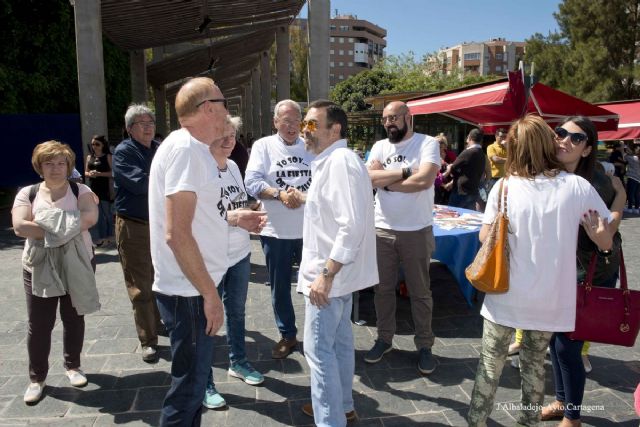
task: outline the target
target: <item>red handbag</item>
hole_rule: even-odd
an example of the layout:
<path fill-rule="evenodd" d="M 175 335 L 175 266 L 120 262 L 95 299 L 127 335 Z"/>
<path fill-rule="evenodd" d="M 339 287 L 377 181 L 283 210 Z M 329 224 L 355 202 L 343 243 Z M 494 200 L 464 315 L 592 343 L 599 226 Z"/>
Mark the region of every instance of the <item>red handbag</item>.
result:
<path fill-rule="evenodd" d="M 592 255 L 584 283 L 578 284 L 577 297 L 575 331 L 567 333 L 568 338 L 575 340 L 585 341 L 633 347 L 640 328 L 640 291 L 628 290 L 626 272 L 622 250 L 620 248 L 620 288 L 610 288 L 593 286 L 593 279 L 596 263 L 596 253 Z"/>

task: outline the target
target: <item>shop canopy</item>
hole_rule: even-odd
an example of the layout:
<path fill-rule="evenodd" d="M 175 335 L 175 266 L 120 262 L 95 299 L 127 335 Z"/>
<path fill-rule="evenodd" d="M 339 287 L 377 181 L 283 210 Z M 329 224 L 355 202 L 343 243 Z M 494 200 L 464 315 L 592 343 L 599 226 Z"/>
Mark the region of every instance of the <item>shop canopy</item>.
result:
<path fill-rule="evenodd" d="M 487 133 L 492 132 L 499 128 L 508 128 L 512 122 L 528 113 L 537 114 L 546 120 L 551 126 L 555 126 L 568 116 L 581 115 L 589 117 L 599 130 L 617 130 L 618 115 L 606 109 L 589 103 L 539 83 L 533 84 L 528 90 L 525 85 L 522 71 L 508 72 L 508 78 L 496 82 L 440 93 L 436 93 L 408 101 L 407 104 L 412 115 L 438 113 L 480 127 Z"/>
<path fill-rule="evenodd" d="M 613 140 L 635 139 L 640 138 L 640 100 L 630 100 L 611 103 L 604 103 L 598 104 L 598 106 L 618 114 L 620 118 L 617 131 L 601 131 L 598 133 L 599 139 L 604 141 Z"/>

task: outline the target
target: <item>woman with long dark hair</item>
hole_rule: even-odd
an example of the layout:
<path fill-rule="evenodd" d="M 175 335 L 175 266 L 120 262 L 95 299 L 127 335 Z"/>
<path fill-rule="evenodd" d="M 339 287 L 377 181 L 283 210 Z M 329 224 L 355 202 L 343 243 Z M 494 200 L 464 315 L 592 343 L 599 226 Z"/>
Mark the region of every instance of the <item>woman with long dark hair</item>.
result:
<path fill-rule="evenodd" d="M 99 246 L 105 243 L 114 240 L 114 225 L 112 207 L 112 193 L 111 189 L 112 183 L 112 156 L 109 149 L 109 145 L 104 135 L 96 135 L 92 138 L 91 145 L 91 154 L 87 156 L 85 167 L 86 177 L 90 179 L 90 188 L 99 197 L 99 218 L 97 224 L 90 230 L 94 245 Z"/>
<path fill-rule="evenodd" d="M 556 137 L 557 157 L 569 173 L 574 173 L 590 182 L 612 213 L 612 220 L 609 225 L 610 231 L 614 232 L 612 250 L 602 251 L 591 240 L 584 228 L 579 230 L 577 242 L 576 265 L 578 282 L 584 280 L 588 266 L 593 254 L 596 253 L 596 268 L 593 281 L 596 286 L 615 287 L 619 272 L 621 239 L 617 229 L 621 220 L 626 198 L 624 186 L 617 176 L 608 177 L 601 168 L 596 167 L 597 133 L 595 126 L 588 118 L 580 116 L 568 117 L 562 124 L 555 129 Z M 585 343 L 581 341 L 571 340 L 562 332 L 555 332 L 549 344 L 553 368 L 556 400 L 542 410 L 542 420 L 562 418 L 561 426 L 580 426 L 580 408 L 583 399 L 586 373 L 584 359 L 581 354 Z"/>

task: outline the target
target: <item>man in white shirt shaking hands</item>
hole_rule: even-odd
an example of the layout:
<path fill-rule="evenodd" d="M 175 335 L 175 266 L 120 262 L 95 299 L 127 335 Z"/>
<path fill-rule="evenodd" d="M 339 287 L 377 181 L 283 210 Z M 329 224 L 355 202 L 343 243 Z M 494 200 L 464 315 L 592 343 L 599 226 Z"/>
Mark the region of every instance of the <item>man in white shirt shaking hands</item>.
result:
<path fill-rule="evenodd" d="M 376 254 L 372 188 L 366 168 L 358 156 L 346 146 L 347 116 L 340 107 L 330 101 L 320 100 L 311 104 L 301 127 L 306 149 L 317 156 L 311 164 L 313 180 L 307 194 L 304 212 L 302 261 L 300 266 L 297 290 L 305 295 L 304 351 L 306 359 L 310 367 L 312 404 L 303 406 L 302 410 L 308 415 L 312 415 L 317 426 L 345 426 L 347 421 L 355 418 L 352 394 L 352 384 L 354 372 L 354 346 L 351 326 L 352 292 L 372 286 L 378 282 L 378 271 L 372 264 Z"/>

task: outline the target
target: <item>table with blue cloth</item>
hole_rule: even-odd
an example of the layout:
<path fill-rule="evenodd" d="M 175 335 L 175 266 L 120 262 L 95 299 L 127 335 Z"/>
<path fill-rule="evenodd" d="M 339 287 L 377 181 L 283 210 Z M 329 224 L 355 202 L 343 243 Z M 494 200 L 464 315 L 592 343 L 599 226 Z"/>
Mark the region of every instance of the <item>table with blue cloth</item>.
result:
<path fill-rule="evenodd" d="M 470 229 L 464 228 L 442 229 L 435 220 L 433 228 L 436 245 L 436 249 L 431 257 L 446 265 L 456 280 L 462 294 L 469 305 L 472 306 L 476 295 L 476 290 L 466 278 L 465 273 L 465 269 L 473 260 L 480 247 L 479 236 L 480 226 Z M 438 206 L 437 204 L 436 209 L 443 208 L 459 213 L 461 215 L 465 213 L 478 215 L 479 212 L 471 210 L 448 206 Z"/>

